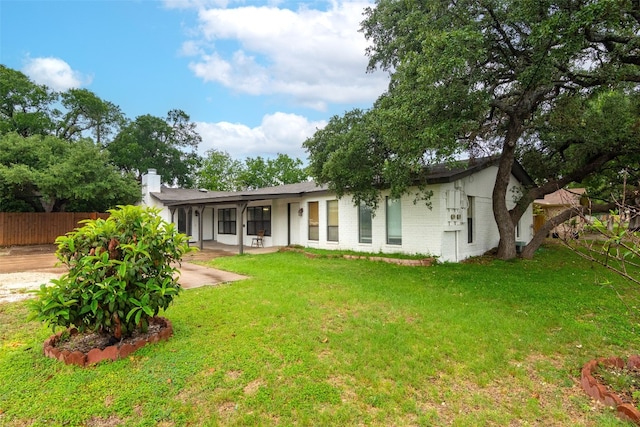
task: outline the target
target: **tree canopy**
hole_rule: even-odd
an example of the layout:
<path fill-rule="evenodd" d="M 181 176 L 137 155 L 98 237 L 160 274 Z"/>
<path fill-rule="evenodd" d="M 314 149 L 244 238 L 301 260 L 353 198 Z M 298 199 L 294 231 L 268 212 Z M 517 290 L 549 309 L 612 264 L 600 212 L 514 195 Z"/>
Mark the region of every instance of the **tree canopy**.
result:
<path fill-rule="evenodd" d="M 188 188 L 194 187 L 194 173 L 198 164 L 199 160 L 196 150 L 201 138 L 195 129 L 195 123 L 190 122 L 190 117 L 181 110 L 170 110 L 166 118 L 155 117 L 149 114 L 137 117 L 134 121 L 124 126 L 120 133 L 107 146 L 114 163 L 124 171 L 135 174 L 139 181 L 149 168 L 155 168 L 162 177 L 163 182 L 172 185 L 176 184 Z"/>
<path fill-rule="evenodd" d="M 36 84 L 21 72 L 0 65 L 0 211 L 105 211 L 120 204 L 134 203 L 140 199 L 139 187 L 133 177 L 116 169 L 101 144 L 118 131 L 124 119 L 119 107 L 98 97 L 87 89 L 71 89 L 62 93 L 54 92 L 46 86 Z M 92 140 L 88 136 L 95 136 L 97 143 Z"/>
<path fill-rule="evenodd" d="M 21 72 L 8 68 L 0 64 L 0 134 L 15 132 L 24 137 L 35 135 L 46 135 L 51 133 L 55 127 L 51 107 L 57 99 L 57 94 L 43 85 L 37 85 Z"/>
<path fill-rule="evenodd" d="M 116 134 L 125 121 L 125 118 L 119 107 L 107 101 L 102 100 L 93 93 L 85 89 L 71 89 L 61 94 L 61 103 L 66 109 L 66 113 L 58 112 L 61 117 L 56 133 L 58 137 L 68 140 L 75 140 L 84 136 L 85 132 L 90 131 L 95 140 L 99 145 L 107 143 L 111 136 Z"/>
<path fill-rule="evenodd" d="M 233 158 L 226 152 L 215 150 L 208 150 L 197 173 L 198 187 L 219 191 L 233 191 L 262 188 L 302 182 L 308 179 L 308 174 L 300 159 L 295 158 L 279 153 L 274 159 L 266 159 L 260 156 L 254 158 L 248 157 L 242 162 Z"/>
<path fill-rule="evenodd" d="M 71 142 L 52 136 L 32 136 L 25 138 L 14 132 L 0 136 L 0 211 L 27 211 L 42 212 L 65 211 L 96 211 L 103 212 L 118 204 L 132 204 L 140 199 L 140 190 L 135 180 L 122 174 L 109 162 L 108 153 L 88 139 Z"/>
<path fill-rule="evenodd" d="M 278 154 L 274 159 L 265 159 L 260 156 L 253 158 L 249 158 L 245 159 L 245 164 L 238 176 L 239 183 L 242 189 L 254 189 L 296 183 L 304 181 L 308 179 L 308 174 L 302 166 L 302 161 L 299 159 L 295 159 L 285 154 Z"/>
<path fill-rule="evenodd" d="M 239 189 L 238 175 L 242 171 L 243 165 L 240 161 L 232 158 L 228 152 L 212 149 L 206 152 L 196 176 L 197 176 L 197 187 L 215 191 L 235 191 Z"/>
<path fill-rule="evenodd" d="M 391 72 L 389 88 L 367 112 L 354 111 L 332 119 L 327 127 L 305 142 L 313 175 L 319 182 L 331 184 L 340 193 L 353 190 L 356 199 L 371 203 L 378 195 L 379 187 L 365 188 L 364 182 L 385 184 L 397 195 L 420 181 L 426 166 L 466 154 L 473 156 L 496 154 L 500 159 L 493 195 L 493 211 L 500 233 L 498 257 L 507 259 L 515 256 L 515 225 L 532 200 L 574 181 L 580 182 L 616 157 L 605 143 L 607 135 L 583 134 L 581 141 L 564 138 L 564 143 L 576 148 L 560 150 L 565 157 L 571 155 L 570 161 L 563 161 L 562 173 L 538 177 L 539 187 L 528 189 L 514 208 L 507 209 L 507 192 L 511 168 L 517 157 L 551 144 L 541 139 L 551 136 L 551 127 L 546 134 L 543 127 L 564 111 L 587 107 L 611 91 L 619 96 L 634 96 L 640 77 L 640 4 L 629 0 L 589 1 L 515 0 L 459 1 L 377 0 L 375 7 L 367 8 L 361 30 L 372 44 L 367 51 L 370 71 L 379 68 Z M 338 167 L 346 154 L 351 163 L 365 168 Z M 585 153 L 586 146 L 599 148 Z M 552 131 L 558 138 L 561 132 L 558 128 Z M 556 150 L 547 150 L 543 155 L 551 155 Z"/>

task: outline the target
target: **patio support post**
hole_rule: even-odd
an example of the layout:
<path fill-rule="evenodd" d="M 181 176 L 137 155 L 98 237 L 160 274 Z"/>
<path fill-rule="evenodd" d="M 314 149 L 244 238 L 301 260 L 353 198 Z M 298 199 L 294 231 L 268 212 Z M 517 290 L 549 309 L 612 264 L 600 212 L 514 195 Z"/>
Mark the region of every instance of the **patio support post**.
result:
<path fill-rule="evenodd" d="M 205 207 L 204 205 L 198 205 L 196 208 L 196 215 L 198 219 L 198 235 L 199 249 L 202 250 L 203 248 L 203 222 L 204 224 L 203 215 Z"/>
<path fill-rule="evenodd" d="M 239 254 L 244 254 L 244 248 L 243 244 L 244 238 L 244 227 L 245 229 L 244 220 L 244 213 L 247 207 L 248 202 L 238 202 L 237 205 L 237 209 L 240 213 L 239 217 L 241 226 L 239 227 L 238 238 Z"/>

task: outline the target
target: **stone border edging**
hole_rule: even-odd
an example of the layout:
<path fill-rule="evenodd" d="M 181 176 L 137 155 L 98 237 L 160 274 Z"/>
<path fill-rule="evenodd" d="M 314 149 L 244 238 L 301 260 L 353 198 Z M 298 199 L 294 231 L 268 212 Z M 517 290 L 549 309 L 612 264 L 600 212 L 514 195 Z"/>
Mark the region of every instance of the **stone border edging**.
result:
<path fill-rule="evenodd" d="M 422 259 L 403 259 L 386 257 L 362 255 L 352 255 L 348 254 L 340 255 L 320 255 L 304 251 L 303 249 L 284 247 L 279 250 L 282 251 L 288 251 L 301 253 L 308 258 L 319 258 L 323 257 L 332 258 L 359 259 L 384 262 L 392 264 L 408 266 L 423 266 L 427 267 L 430 266 L 436 262 L 436 258 L 431 257 Z"/>
<path fill-rule="evenodd" d="M 45 340 L 43 345 L 44 355 L 51 358 L 61 361 L 68 365 L 73 364 L 82 367 L 98 363 L 104 360 L 109 360 L 114 361 L 120 358 L 125 358 L 129 355 L 147 344 L 167 340 L 173 335 L 173 330 L 171 322 L 167 319 L 162 317 L 155 317 L 150 320 L 156 324 L 162 324 L 161 329 L 157 332 L 143 339 L 139 339 L 133 344 L 128 343 L 111 345 L 103 349 L 95 348 L 86 353 L 78 351 L 59 350 L 55 346 L 63 333 L 67 332 L 61 331 Z M 73 335 L 78 333 L 77 328 L 70 328 L 68 332 Z"/>
<path fill-rule="evenodd" d="M 581 385 L 584 391 L 591 397 L 610 407 L 614 407 L 619 418 L 633 422 L 640 426 L 640 411 L 632 404 L 623 402 L 619 396 L 610 392 L 591 375 L 597 368 L 599 364 L 606 366 L 622 369 L 626 367 L 629 369 L 640 367 L 640 355 L 633 355 L 627 360 L 626 365 L 622 358 L 616 357 L 594 359 L 585 364 L 581 372 Z"/>

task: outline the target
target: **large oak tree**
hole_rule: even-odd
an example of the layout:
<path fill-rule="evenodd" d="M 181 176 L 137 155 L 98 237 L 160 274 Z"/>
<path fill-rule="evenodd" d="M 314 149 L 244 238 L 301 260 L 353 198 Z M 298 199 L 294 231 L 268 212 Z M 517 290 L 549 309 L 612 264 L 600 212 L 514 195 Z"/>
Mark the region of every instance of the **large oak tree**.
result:
<path fill-rule="evenodd" d="M 625 153 L 608 148 L 602 136 L 585 135 L 581 140 L 565 139 L 564 144 L 585 147 L 599 140 L 599 148 L 576 156 L 563 165 L 562 173 L 539 178 L 539 187 L 527 189 L 513 209 L 507 209 L 508 182 L 513 163 L 522 152 L 533 150 L 541 138 L 540 124 L 550 120 L 549 115 L 580 104 L 583 112 L 608 91 L 633 98 L 640 76 L 640 3 L 630 0 L 460 0 L 454 1 L 378 0 L 375 7 L 366 9 L 362 30 L 372 44 L 368 50 L 370 71 L 379 68 L 392 73 L 389 88 L 368 112 L 355 111 L 332 119 L 328 126 L 305 143 L 310 155 L 312 172 L 318 181 L 331 183 L 338 192 L 355 191 L 356 197 L 366 201 L 375 200 L 377 188 L 370 185 L 376 182 L 390 186 L 395 193 L 406 192 L 411 185 L 421 182 L 422 171 L 432 163 L 449 160 L 464 153 L 475 155 L 496 154 L 499 159 L 497 177 L 493 191 L 493 211 L 500 234 L 498 257 L 506 259 L 515 257 L 515 225 L 531 201 L 575 181 L 579 182 Z M 337 155 L 349 155 L 352 168 L 341 167 Z M 572 150 L 563 149 L 563 154 L 583 152 L 578 148 Z M 369 189 L 363 188 L 368 179 Z"/>

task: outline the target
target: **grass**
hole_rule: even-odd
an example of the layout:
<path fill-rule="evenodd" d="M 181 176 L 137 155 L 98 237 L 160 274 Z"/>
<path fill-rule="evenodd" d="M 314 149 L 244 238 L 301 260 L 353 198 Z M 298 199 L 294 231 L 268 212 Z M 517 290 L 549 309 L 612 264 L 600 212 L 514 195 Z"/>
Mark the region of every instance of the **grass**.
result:
<path fill-rule="evenodd" d="M 173 321 L 175 336 L 167 342 L 145 347 L 126 359 L 83 369 L 42 357 L 42 341 L 52 333 L 38 323 L 26 322 L 25 303 L 0 304 L 0 425 L 17 426 L 159 426 L 272 425 L 475 426 L 479 425 L 624 426 L 610 410 L 591 402 L 577 385 L 581 366 L 594 357 L 627 356 L 638 352 L 638 320 L 635 309 L 619 298 L 635 291 L 603 269 L 592 265 L 558 245 L 548 245 L 532 261 L 482 261 L 464 264 L 443 264 L 427 268 L 398 266 L 380 262 L 322 258 L 311 259 L 294 252 L 219 258 L 210 265 L 250 276 L 246 281 L 185 291 L 165 315 Z"/>
<path fill-rule="evenodd" d="M 342 257 L 345 255 L 350 255 L 368 258 L 385 257 L 383 258 L 399 259 L 420 260 L 428 258 L 434 258 L 432 255 L 424 254 L 384 253 L 380 252 L 376 253 L 372 252 L 365 252 L 349 250 L 330 250 L 305 247 L 297 247 L 293 249 L 304 253 L 317 255 L 319 257 L 333 258 Z"/>

